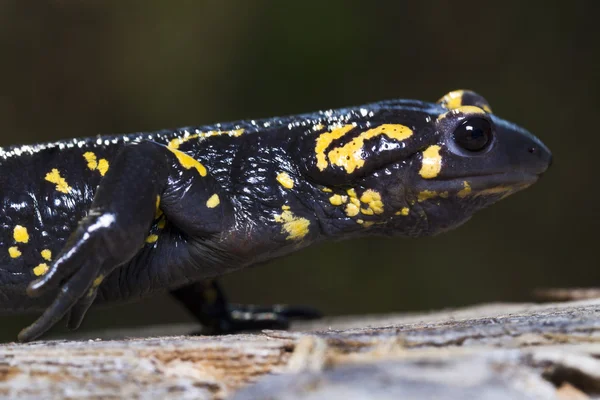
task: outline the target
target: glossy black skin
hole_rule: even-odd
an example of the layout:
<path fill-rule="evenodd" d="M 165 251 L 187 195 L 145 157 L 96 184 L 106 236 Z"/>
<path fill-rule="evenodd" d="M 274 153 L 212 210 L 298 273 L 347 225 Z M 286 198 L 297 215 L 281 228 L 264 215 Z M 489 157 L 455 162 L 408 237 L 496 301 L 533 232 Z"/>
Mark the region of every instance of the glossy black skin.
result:
<path fill-rule="evenodd" d="M 396 100 L 332 111 L 288 117 L 116 136 L 105 136 L 46 144 L 4 148 L 0 155 L 0 186 L 2 201 L 0 241 L 0 313 L 46 310 L 42 318 L 20 335 L 21 340 L 33 340 L 70 312 L 69 325 L 76 329 L 92 302 L 123 301 L 170 289 L 198 318 L 220 332 L 247 328 L 242 324 L 232 330 L 227 307 L 219 288 L 198 282 L 275 258 L 320 241 L 374 235 L 420 236 L 437 234 L 463 223 L 476 211 L 532 183 L 550 166 L 550 152 L 539 140 L 526 131 L 491 114 L 484 115 L 494 127 L 493 143 L 486 150 L 474 155 L 457 149 L 451 137 L 456 125 L 471 114 L 451 113 L 439 122 L 437 117 L 449 111 L 440 105 L 415 101 Z M 349 174 L 341 167 L 316 168 L 315 140 L 339 123 L 357 125 L 346 135 L 333 141 L 327 149 L 343 145 L 362 132 L 382 124 L 401 124 L 411 128 L 414 135 L 400 142 L 383 135 L 367 140 L 363 149 L 364 166 Z M 343 195 L 353 188 L 359 195 L 369 188 L 380 193 L 385 209 L 380 215 L 360 215 L 361 220 L 374 223 L 367 228 L 328 200 L 334 193 Z M 240 130 L 245 132 L 238 136 L 224 134 L 181 142 L 177 148 L 202 163 L 209 172 L 203 178 L 195 168 L 186 169 L 167 146 L 173 139 L 197 132 Z M 443 169 L 434 180 L 419 177 L 424 148 L 440 144 Z M 308 231 L 299 239 L 290 239 L 276 218 L 283 213 L 282 206 L 288 207 L 295 217 L 308 220 Z M 462 198 L 457 195 L 468 177 L 475 192 L 502 185 L 511 187 L 509 191 Z M 91 151 L 111 165 L 105 176 L 87 167 L 83 154 Z M 53 256 L 49 271 L 39 279 L 32 271 L 42 260 L 40 250 L 49 248 Z M 67 195 L 43 177 L 55 167 L 72 189 Z M 15 243 L 13 229 L 16 224 L 28 228 L 29 242 Z M 418 202 L 418 194 L 424 190 L 446 191 L 448 196 Z M 217 291 L 219 306 L 207 311 L 206 291 Z M 291 190 L 281 185 L 275 177 L 285 171 L 295 182 Z M 157 228 L 156 195 L 167 222 L 163 229 Z M 217 207 L 207 208 L 206 201 L 215 193 L 221 201 Z M 17 244 L 22 255 L 12 259 L 6 249 Z M 152 233 L 158 234 L 158 241 L 149 244 L 144 240 Z M 92 282 L 99 276 L 106 277 L 97 288 Z M 396 215 L 404 207 L 410 208 L 410 215 Z M 288 308 L 287 316 L 294 316 L 296 311 Z M 254 324 L 249 327 L 279 326 Z M 207 313 L 217 317 L 203 319 Z"/>

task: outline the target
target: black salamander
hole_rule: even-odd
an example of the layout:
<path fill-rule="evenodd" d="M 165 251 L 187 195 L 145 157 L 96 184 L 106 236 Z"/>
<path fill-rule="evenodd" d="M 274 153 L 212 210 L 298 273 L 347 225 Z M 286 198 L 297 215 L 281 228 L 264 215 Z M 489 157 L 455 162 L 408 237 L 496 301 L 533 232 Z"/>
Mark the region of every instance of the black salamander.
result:
<path fill-rule="evenodd" d="M 242 330 L 285 327 L 289 319 L 317 317 L 311 309 L 284 307 L 229 306 L 214 277 L 275 258 L 325 240 L 377 235 L 418 237 L 447 231 L 467 221 L 476 211 L 533 184 L 550 165 L 551 154 L 541 141 L 525 130 L 494 115 L 485 99 L 470 90 L 447 93 L 437 104 L 410 100 L 391 100 L 356 107 L 292 116 L 141 133 L 68 140 L 42 144 L 0 148 L 0 186 L 2 202 L 0 240 L 0 314 L 40 311 L 43 315 L 18 335 L 21 342 L 36 339 L 65 316 L 69 327 L 77 329 L 92 303 L 120 301 L 169 290 L 212 334 Z"/>

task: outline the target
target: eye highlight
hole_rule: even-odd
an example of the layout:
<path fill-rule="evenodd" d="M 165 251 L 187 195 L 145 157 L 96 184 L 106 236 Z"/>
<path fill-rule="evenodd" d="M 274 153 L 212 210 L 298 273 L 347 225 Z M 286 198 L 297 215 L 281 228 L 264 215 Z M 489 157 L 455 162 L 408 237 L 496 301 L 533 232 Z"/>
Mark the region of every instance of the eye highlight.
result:
<path fill-rule="evenodd" d="M 454 130 L 453 137 L 454 141 L 462 148 L 468 151 L 477 152 L 484 150 L 490 145 L 493 135 L 491 123 L 486 119 L 478 117 L 471 118 L 464 121 Z"/>

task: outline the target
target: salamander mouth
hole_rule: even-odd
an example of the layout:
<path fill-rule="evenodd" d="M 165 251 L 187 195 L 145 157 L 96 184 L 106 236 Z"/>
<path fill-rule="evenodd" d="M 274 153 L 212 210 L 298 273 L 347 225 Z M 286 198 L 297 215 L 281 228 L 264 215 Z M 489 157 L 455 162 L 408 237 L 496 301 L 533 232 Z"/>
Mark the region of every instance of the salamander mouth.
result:
<path fill-rule="evenodd" d="M 466 197 L 470 195 L 479 195 L 490 194 L 507 195 L 526 188 L 532 185 L 539 179 L 539 175 L 525 172 L 508 172 L 506 173 L 497 173 L 485 175 L 467 176 L 462 176 L 443 179 L 439 179 L 423 180 L 417 185 L 417 189 L 421 191 L 431 191 L 439 193 L 457 194 L 461 197 Z"/>

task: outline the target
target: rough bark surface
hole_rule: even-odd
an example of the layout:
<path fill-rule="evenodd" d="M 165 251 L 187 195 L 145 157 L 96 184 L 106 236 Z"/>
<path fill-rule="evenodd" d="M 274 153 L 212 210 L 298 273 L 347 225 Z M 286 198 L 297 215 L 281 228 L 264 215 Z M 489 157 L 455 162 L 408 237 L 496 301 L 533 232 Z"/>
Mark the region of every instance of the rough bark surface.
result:
<path fill-rule="evenodd" d="M 103 340 L 80 337 L 77 341 L 47 341 L 30 344 L 0 344 L 0 397 L 31 398 L 116 398 L 239 399 L 421 399 L 558 399 L 563 400 L 600 399 L 600 299 L 574 302 L 547 304 L 496 304 L 425 314 L 371 317 L 337 318 L 296 326 L 290 332 L 274 331 L 251 334 L 214 337 L 166 336 L 134 338 L 128 336 L 179 334 L 192 331 L 195 327 L 179 326 L 132 332 L 102 333 Z"/>

